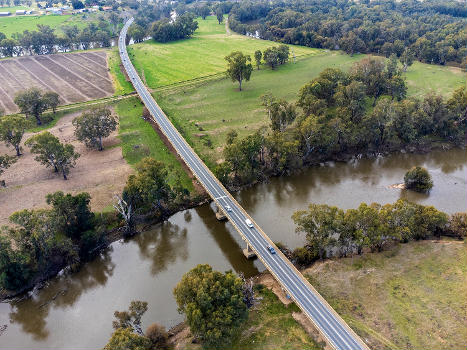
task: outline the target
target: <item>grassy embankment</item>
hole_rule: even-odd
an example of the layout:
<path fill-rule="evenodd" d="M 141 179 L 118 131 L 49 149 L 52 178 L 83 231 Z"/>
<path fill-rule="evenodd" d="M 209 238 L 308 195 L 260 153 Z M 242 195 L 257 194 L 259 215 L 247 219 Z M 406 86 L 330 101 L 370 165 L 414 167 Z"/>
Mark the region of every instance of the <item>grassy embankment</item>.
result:
<path fill-rule="evenodd" d="M 417 241 L 406 244 L 401 244 L 388 251 L 356 257 L 325 261 L 308 269 L 306 273 L 311 283 L 360 336 L 365 339 L 371 349 L 462 349 L 467 343 L 466 313 L 467 305 L 467 259 L 465 242 L 443 240 L 438 242 L 432 241 Z"/>
<path fill-rule="evenodd" d="M 143 107 L 140 101 L 135 97 L 122 100 L 115 104 L 115 110 L 119 117 L 120 124 L 119 127 L 119 136 L 121 140 L 121 144 L 123 156 L 127 162 L 131 165 L 135 164 L 145 157 L 150 156 L 162 162 L 168 167 L 169 173 L 169 183 L 173 184 L 178 179 L 177 174 L 178 174 L 185 187 L 191 191 L 193 187 L 191 180 L 182 168 L 181 164 L 167 148 L 163 142 L 157 135 L 150 124 L 141 118 Z"/>

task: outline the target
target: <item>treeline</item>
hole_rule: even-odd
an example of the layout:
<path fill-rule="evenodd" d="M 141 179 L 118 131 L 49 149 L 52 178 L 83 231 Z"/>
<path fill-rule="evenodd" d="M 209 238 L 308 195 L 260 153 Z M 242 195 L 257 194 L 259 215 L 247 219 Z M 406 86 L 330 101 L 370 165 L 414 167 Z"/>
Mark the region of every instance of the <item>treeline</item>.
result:
<path fill-rule="evenodd" d="M 54 29 L 47 25 L 37 24 L 37 30 L 26 30 L 21 33 L 14 33 L 11 38 L 7 38 L 4 34 L 0 32 L 0 54 L 4 57 L 10 57 L 24 55 L 38 55 L 51 54 L 57 52 L 66 52 L 76 50 L 86 50 L 92 48 L 111 46 L 111 39 L 117 34 L 117 27 L 121 20 L 115 13 L 111 13 L 108 20 L 102 18 L 96 23 L 92 22 L 84 28 L 80 29 L 75 25 L 62 27 L 63 35 L 57 35 Z"/>
<path fill-rule="evenodd" d="M 232 8 L 229 23 L 232 30 L 242 34 L 254 33 L 258 32 L 261 38 L 291 44 L 330 49 L 341 49 L 349 53 L 376 53 L 388 57 L 392 54 L 400 55 L 414 55 L 418 60 L 430 63 L 442 64 L 453 62 L 467 66 L 467 14 L 464 3 L 452 0 L 444 1 L 435 0 L 421 1 L 412 0 L 408 1 L 383 0 L 371 1 L 330 0 L 290 1 L 275 0 L 267 3 L 260 1 L 247 1 L 238 3 Z"/>
<path fill-rule="evenodd" d="M 464 144 L 467 124 L 467 93 L 465 87 L 459 88 L 446 100 L 442 96 L 431 93 L 421 99 L 405 98 L 407 89 L 405 82 L 394 58 L 386 63 L 384 59 L 368 57 L 354 64 L 350 72 L 330 68 L 326 69 L 317 77 L 301 88 L 298 94 L 298 101 L 294 104 L 270 95 L 261 96 L 261 100 L 270 121 L 270 128 L 259 130 L 253 134 L 243 138 L 238 138 L 234 130 L 227 135 L 226 146 L 223 151 L 224 162 L 216 166 L 215 171 L 221 181 L 227 185 L 236 186 L 261 180 L 265 178 L 291 172 L 304 166 L 332 159 L 344 159 L 361 153 L 370 154 L 395 150 L 407 147 L 421 147 L 428 146 L 434 141 L 440 140 L 458 144 Z"/>
<path fill-rule="evenodd" d="M 392 244 L 400 242 L 404 243 L 414 240 L 427 239 L 433 237 L 449 236 L 464 239 L 467 234 L 467 213 L 457 213 L 450 216 L 438 210 L 432 206 L 425 206 L 401 200 L 391 204 L 381 205 L 374 203 L 370 205 L 363 203 L 356 209 L 343 210 L 334 206 L 313 204 L 309 205 L 308 210 L 295 212 L 292 217 L 296 225 L 297 232 L 306 234 L 306 245 L 288 254 L 298 265 L 307 265 L 317 259 L 335 256 L 344 257 L 354 254 L 361 254 L 366 251 L 376 252 L 381 251 Z M 281 249 L 285 249 L 281 244 Z"/>
<path fill-rule="evenodd" d="M 206 2 L 179 1 L 177 2 L 154 2 L 142 1 L 138 6 L 134 24 L 129 28 L 128 35 L 136 41 L 134 42 L 139 42 L 146 37 L 152 37 L 155 41 L 162 42 L 166 42 L 189 38 L 198 27 L 197 22 L 193 19 L 198 16 L 204 20 L 208 16 L 212 14 L 216 15 L 219 25 L 223 20 L 223 15 L 228 13 L 231 9 L 234 3 L 226 1 L 212 3 Z"/>
<path fill-rule="evenodd" d="M 54 274 L 67 265 L 77 266 L 81 260 L 89 257 L 95 249 L 104 243 L 104 236 L 105 220 L 90 211 L 90 195 L 84 192 L 76 195 L 66 194 L 62 192 L 56 192 L 46 196 L 46 200 L 52 209 L 23 210 L 10 215 L 10 222 L 15 225 L 11 227 L 2 227 L 0 231 L 0 288 L 8 290 L 20 290 L 30 287 L 37 281 Z"/>
<path fill-rule="evenodd" d="M 167 19 L 160 20 L 153 23 L 151 29 L 151 35 L 154 40 L 160 42 L 166 42 L 178 40 L 188 38 L 192 36 L 195 31 L 198 27 L 198 23 L 194 20 L 195 16 L 190 13 L 186 13 L 177 17 L 176 20 L 172 22 Z"/>

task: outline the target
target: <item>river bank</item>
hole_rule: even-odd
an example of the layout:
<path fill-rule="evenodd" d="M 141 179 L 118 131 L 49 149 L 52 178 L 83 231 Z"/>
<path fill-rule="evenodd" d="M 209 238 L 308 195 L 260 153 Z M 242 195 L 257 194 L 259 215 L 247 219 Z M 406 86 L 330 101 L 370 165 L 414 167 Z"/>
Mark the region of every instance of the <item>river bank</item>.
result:
<path fill-rule="evenodd" d="M 112 243 L 92 261 L 83 265 L 79 271 L 68 275 L 60 275 L 47 281 L 41 290 L 36 290 L 26 299 L 0 303 L 0 325 L 8 326 L 1 337 L 0 349 L 31 348 L 95 349 L 104 346 L 111 334 L 113 311 L 126 309 L 131 300 L 146 300 L 150 306 L 143 320 L 144 325 L 157 320 L 168 329 L 184 320 L 179 313 L 171 291 L 185 272 L 198 264 L 207 263 L 220 271 L 231 270 L 244 273 L 246 277 L 256 276 L 265 269 L 258 260 L 246 260 L 243 255 L 244 242 L 230 223 L 217 221 L 211 203 L 173 214 L 168 220 L 158 224 L 128 240 L 118 239 Z M 452 149 L 448 151 L 435 151 L 425 154 L 399 153 L 373 159 L 356 159 L 348 163 L 330 162 L 290 176 L 278 177 L 234 193 L 235 198 L 275 242 L 282 242 L 292 249 L 304 245 L 304 237 L 294 233 L 294 225 L 290 217 L 295 210 L 303 210 L 310 202 L 334 205 L 347 209 L 356 207 L 362 202 L 391 203 L 403 198 L 425 205 L 432 205 L 450 214 L 460 211 L 467 211 L 465 196 L 467 189 L 467 151 L 460 149 Z M 388 188 L 392 184 L 400 182 L 406 170 L 414 165 L 425 166 L 433 176 L 434 187 L 429 195 L 421 195 L 413 192 Z M 88 334 L 86 338 L 72 336 L 77 333 Z"/>

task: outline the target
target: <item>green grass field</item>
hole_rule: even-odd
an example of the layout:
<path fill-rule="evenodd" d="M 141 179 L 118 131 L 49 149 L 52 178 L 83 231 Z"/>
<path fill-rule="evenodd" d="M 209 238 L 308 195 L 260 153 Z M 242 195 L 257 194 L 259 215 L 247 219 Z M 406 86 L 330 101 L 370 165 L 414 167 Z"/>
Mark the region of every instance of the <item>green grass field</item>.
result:
<path fill-rule="evenodd" d="M 128 52 L 139 74 L 149 87 L 153 88 L 210 75 L 225 72 L 225 62 L 224 57 L 233 51 L 239 50 L 252 56 L 257 49 L 263 50 L 268 47 L 279 44 L 262 40 L 258 40 L 235 34 L 227 35 L 225 29 L 225 23 L 219 24 L 214 16 L 209 16 L 206 20 L 198 19 L 199 28 L 192 38 L 169 43 L 157 43 L 151 40 L 146 42 L 129 46 Z M 323 50 L 297 46 L 291 46 L 296 56 L 323 54 Z"/>
<path fill-rule="evenodd" d="M 141 118 L 143 108 L 141 102 L 136 98 L 129 98 L 115 103 L 115 110 L 119 117 L 119 136 L 122 142 L 121 144 L 123 156 L 130 165 L 134 165 L 140 161 L 144 157 L 150 156 L 164 163 L 167 167 L 169 171 L 169 183 L 173 184 L 178 179 L 177 174 L 179 174 L 184 186 L 191 191 L 193 190 L 193 185 L 191 180 L 182 168 L 181 164 L 167 148 L 162 141 L 157 135 L 150 124 Z"/>
<path fill-rule="evenodd" d="M 8 37 L 15 33 L 21 33 L 25 30 L 34 31 L 32 30 L 37 30 L 37 24 L 48 25 L 54 29 L 56 34 L 61 34 L 61 25 L 75 25 L 79 28 L 82 28 L 86 26 L 88 20 L 92 20 L 93 16 L 85 18 L 84 20 L 83 15 L 45 15 L 39 16 L 23 16 L 1 17 L 0 20 L 0 32 L 4 33 Z"/>
<path fill-rule="evenodd" d="M 441 241 L 421 241 L 402 244 L 382 253 L 367 254 L 362 256 L 335 260 L 316 265 L 307 270 L 310 281 L 322 295 L 348 323 L 350 327 L 366 340 L 371 349 L 464 349 L 467 342 L 467 297 L 467 251 L 465 242 L 443 240 Z"/>
<path fill-rule="evenodd" d="M 11 12 L 13 14 L 18 10 L 28 10 L 32 9 L 26 6 L 8 6 L 6 7 L 0 7 L 0 12 Z"/>

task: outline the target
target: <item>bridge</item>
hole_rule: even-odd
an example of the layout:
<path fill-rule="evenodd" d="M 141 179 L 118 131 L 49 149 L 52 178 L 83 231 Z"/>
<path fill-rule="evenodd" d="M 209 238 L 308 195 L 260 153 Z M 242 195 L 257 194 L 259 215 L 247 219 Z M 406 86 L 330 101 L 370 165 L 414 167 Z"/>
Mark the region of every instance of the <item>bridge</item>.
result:
<path fill-rule="evenodd" d="M 369 350 L 367 346 L 292 264 L 280 251 L 263 231 L 218 180 L 194 151 L 166 116 L 151 95 L 138 75 L 129 58 L 126 47 L 126 41 L 127 31 L 134 19 L 130 18 L 125 24 L 120 33 L 118 44 L 121 61 L 137 93 L 161 131 L 173 146 L 178 154 L 189 168 L 200 183 L 246 242 L 248 252 L 252 250 L 297 305 L 312 322 L 329 345 L 336 350 Z M 275 248 L 276 254 L 271 253 L 271 248 Z"/>

